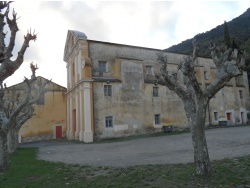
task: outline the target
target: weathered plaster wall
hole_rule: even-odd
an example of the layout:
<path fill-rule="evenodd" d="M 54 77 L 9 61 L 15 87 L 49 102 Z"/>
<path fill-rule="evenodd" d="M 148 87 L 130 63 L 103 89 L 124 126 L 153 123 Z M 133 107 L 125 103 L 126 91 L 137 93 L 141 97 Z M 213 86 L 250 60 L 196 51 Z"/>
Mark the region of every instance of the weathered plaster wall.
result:
<path fill-rule="evenodd" d="M 173 125 L 176 127 L 183 128 L 187 127 L 187 121 L 182 102 L 176 94 L 164 86 L 155 85 L 153 76 L 146 75 L 146 66 L 152 66 L 155 72 L 159 69 L 160 64 L 156 61 L 159 50 L 136 47 L 91 41 L 89 41 L 89 47 L 90 57 L 93 63 L 93 70 L 92 68 L 93 77 L 100 77 L 98 71 L 98 61 L 106 61 L 108 64 L 108 69 L 106 73 L 102 75 L 102 79 L 115 78 L 121 82 L 94 82 L 94 114 L 95 134 L 96 138 L 118 137 L 133 134 L 145 132 L 151 130 L 156 131 L 161 129 L 162 125 Z M 232 78 L 233 85 L 227 86 L 217 94 L 209 103 L 209 111 L 206 118 L 206 124 L 218 124 L 218 120 L 214 121 L 214 112 L 218 112 L 218 116 L 226 116 L 226 113 L 232 112 L 232 123 L 241 123 L 241 112 L 244 112 L 244 122 L 247 121 L 247 115 L 246 100 L 249 94 L 248 87 L 239 87 L 234 83 L 236 78 Z M 198 58 L 196 65 L 196 75 L 203 89 L 215 79 L 216 73 L 215 67 L 211 59 L 203 58 Z M 186 55 L 167 53 L 169 62 L 168 68 L 170 72 L 177 70 L 177 65 Z M 113 128 L 105 128 L 105 116 L 112 116 L 114 124 Z M 112 96 L 104 96 L 104 85 L 112 85 Z M 154 114 L 160 114 L 161 118 L 161 125 L 154 125 Z M 159 97 L 153 97 L 153 87 L 159 87 Z M 239 100 L 239 89 L 242 90 L 245 97 Z M 246 72 L 243 74 L 244 86 L 247 86 Z M 180 71 L 177 78 L 183 79 Z"/>

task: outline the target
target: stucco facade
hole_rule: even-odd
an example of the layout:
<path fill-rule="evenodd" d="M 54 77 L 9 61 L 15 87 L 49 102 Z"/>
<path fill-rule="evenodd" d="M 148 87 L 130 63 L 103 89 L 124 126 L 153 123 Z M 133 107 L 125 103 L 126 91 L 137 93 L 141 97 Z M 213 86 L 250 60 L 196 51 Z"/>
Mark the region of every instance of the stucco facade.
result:
<path fill-rule="evenodd" d="M 161 64 L 157 62 L 157 55 L 161 50 L 89 40 L 87 38 L 85 34 L 77 31 L 68 31 L 64 55 L 64 60 L 67 64 L 68 80 L 67 105 L 67 138 L 89 142 L 98 139 L 123 136 L 148 132 L 160 131 L 163 125 L 172 125 L 176 128 L 185 128 L 188 126 L 186 117 L 182 102 L 179 97 L 165 86 L 158 85 L 155 78 L 154 72 L 159 70 Z M 220 118 L 226 118 L 230 124 L 243 123 L 247 122 L 247 104 L 249 93 L 247 76 L 245 72 L 242 76 L 233 79 L 210 100 L 207 111 L 206 124 L 218 124 Z M 208 84 L 212 82 L 216 75 L 216 69 L 214 64 L 211 59 L 198 57 L 196 64 L 196 75 L 202 88 L 205 88 Z M 187 55 L 164 52 L 168 59 L 168 67 L 169 71 L 173 71 L 177 70 L 178 63 Z M 177 77 L 182 81 L 182 75 L 179 71 Z"/>
<path fill-rule="evenodd" d="M 34 114 L 31 119 L 27 120 L 24 124 L 19 131 L 19 142 L 26 142 L 42 140 L 55 139 L 64 137 L 66 134 L 66 88 L 55 83 L 51 82 L 46 85 L 46 92 L 44 96 L 35 107 Z M 25 93 L 25 91 L 27 86 L 23 83 L 22 83 L 11 86 L 7 90 L 6 97 L 14 98 L 18 92 L 20 95 L 20 100 Z M 44 78 L 39 76 L 37 80 L 41 79 L 44 83 Z"/>

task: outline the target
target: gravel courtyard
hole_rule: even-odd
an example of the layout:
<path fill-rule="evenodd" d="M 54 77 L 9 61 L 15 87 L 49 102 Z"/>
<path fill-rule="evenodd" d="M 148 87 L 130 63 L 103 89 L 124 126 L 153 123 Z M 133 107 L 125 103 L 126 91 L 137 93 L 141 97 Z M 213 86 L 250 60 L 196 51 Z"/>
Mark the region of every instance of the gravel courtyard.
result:
<path fill-rule="evenodd" d="M 35 146 L 39 148 L 38 158 L 49 161 L 60 162 L 71 164 L 77 164 L 91 166 L 102 166 L 123 167 L 139 165 L 154 164 L 167 164 L 188 163 L 193 162 L 193 151 L 190 132 L 185 134 L 154 137 L 143 138 L 120 142 L 104 143 L 92 143 L 90 144 L 66 142 L 39 142 L 35 143 L 21 144 L 21 147 L 26 147 Z M 240 127 L 211 129 L 206 131 L 206 136 L 211 160 L 214 160 L 242 156 L 250 154 L 250 126 L 244 126 Z"/>

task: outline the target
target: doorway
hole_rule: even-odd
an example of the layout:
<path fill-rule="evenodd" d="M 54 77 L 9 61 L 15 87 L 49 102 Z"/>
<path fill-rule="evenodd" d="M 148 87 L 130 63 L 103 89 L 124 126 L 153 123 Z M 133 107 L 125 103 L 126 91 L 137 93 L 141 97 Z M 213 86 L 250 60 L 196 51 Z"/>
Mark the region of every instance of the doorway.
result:
<path fill-rule="evenodd" d="M 226 113 L 227 117 L 227 121 L 231 121 L 231 113 Z"/>
<path fill-rule="evenodd" d="M 244 112 L 241 112 L 241 124 L 244 124 Z"/>
<path fill-rule="evenodd" d="M 56 139 L 61 139 L 62 137 L 62 126 L 56 126 Z"/>

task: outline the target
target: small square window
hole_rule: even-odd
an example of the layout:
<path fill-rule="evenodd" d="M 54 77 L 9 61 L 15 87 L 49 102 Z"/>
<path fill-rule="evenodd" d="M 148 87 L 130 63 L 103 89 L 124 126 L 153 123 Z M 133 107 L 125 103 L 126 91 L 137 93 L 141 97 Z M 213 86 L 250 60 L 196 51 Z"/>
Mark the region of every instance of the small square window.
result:
<path fill-rule="evenodd" d="M 239 93 L 240 99 L 243 99 L 243 91 L 241 90 L 239 90 Z"/>
<path fill-rule="evenodd" d="M 158 97 L 159 95 L 159 88 L 157 87 L 153 87 L 153 97 Z"/>
<path fill-rule="evenodd" d="M 112 128 L 113 126 L 113 117 L 111 116 L 106 116 L 105 119 L 105 127 L 108 128 Z"/>
<path fill-rule="evenodd" d="M 218 112 L 214 112 L 214 120 L 217 121 L 218 121 Z"/>
<path fill-rule="evenodd" d="M 160 121 L 160 114 L 155 114 L 154 119 L 155 117 L 155 125 L 160 125 L 161 124 Z"/>
<path fill-rule="evenodd" d="M 99 66 L 98 64 L 99 68 L 98 66 L 99 72 L 104 73 L 102 72 L 107 72 L 107 62 L 105 61 L 99 61 Z"/>
<path fill-rule="evenodd" d="M 112 96 L 112 86 L 110 85 L 104 85 L 104 96 Z"/>

